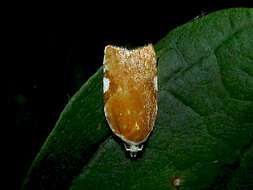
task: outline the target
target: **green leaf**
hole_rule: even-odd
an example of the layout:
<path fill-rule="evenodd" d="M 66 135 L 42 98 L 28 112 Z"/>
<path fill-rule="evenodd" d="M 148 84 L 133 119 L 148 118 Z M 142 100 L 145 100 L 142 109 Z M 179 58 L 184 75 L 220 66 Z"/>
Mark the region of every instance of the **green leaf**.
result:
<path fill-rule="evenodd" d="M 82 87 L 71 99 L 61 114 L 59 120 L 58 120 L 54 129 L 47 139 L 33 163 L 24 181 L 22 189 L 66 189 L 66 187 L 71 181 L 71 180 L 89 160 L 98 147 L 100 143 L 104 141 L 110 134 L 110 130 L 108 127 L 104 117 L 102 93 L 103 95 L 102 86 L 103 71 L 101 67 Z"/>
<path fill-rule="evenodd" d="M 217 182 L 212 188 L 212 190 L 221 190 L 219 189 L 226 190 L 249 190 L 253 189 L 253 143 L 250 143 L 252 144 L 246 148 L 248 149 L 245 149 L 236 163 L 232 165 L 224 165 L 222 171 L 217 178 Z"/>
<path fill-rule="evenodd" d="M 147 143 L 143 152 L 138 159 L 130 159 L 126 154 L 121 142 L 110 131 L 106 123 L 103 112 L 102 73 L 102 68 L 81 88 L 66 107 L 60 117 L 55 128 L 48 138 L 32 165 L 24 182 L 23 189 L 69 189 L 73 190 L 86 189 L 104 190 L 109 189 L 152 189 L 178 189 L 174 184 L 179 183 L 180 190 L 217 189 L 242 189 L 244 181 L 240 178 L 245 175 L 249 178 L 245 183 L 252 181 L 252 163 L 247 155 L 253 155 L 250 144 L 253 138 L 253 9 L 239 8 L 234 8 L 213 13 L 179 27 L 172 31 L 155 46 L 158 62 L 159 93 L 158 98 L 158 115 L 154 130 Z M 227 180 L 219 180 L 228 167 L 231 172 L 231 177 Z"/>

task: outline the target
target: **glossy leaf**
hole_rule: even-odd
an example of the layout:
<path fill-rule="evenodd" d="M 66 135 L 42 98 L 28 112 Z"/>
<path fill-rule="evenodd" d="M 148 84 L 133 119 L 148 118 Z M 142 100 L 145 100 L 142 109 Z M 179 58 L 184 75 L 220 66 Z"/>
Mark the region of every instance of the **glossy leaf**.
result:
<path fill-rule="evenodd" d="M 88 162 L 93 152 L 97 149 L 99 144 L 105 140 L 110 134 L 110 130 L 108 127 L 104 117 L 102 93 L 102 84 L 103 70 L 100 68 L 83 86 L 72 98 L 61 114 L 60 118 L 57 122 L 55 127 L 47 139 L 33 163 L 24 182 L 22 189 L 63 189 L 67 187 L 75 174 Z"/>
<path fill-rule="evenodd" d="M 241 186 L 232 185 L 240 180 L 240 167 L 250 162 L 242 160 L 253 138 L 253 9 L 241 9 L 229 9 L 213 13 L 179 27 L 172 31 L 155 46 L 158 62 L 159 93 L 158 98 L 158 115 L 154 130 L 148 141 L 142 154 L 136 159 L 130 159 L 125 152 L 121 142 L 111 134 L 103 116 L 102 73 L 101 69 L 89 80 L 71 100 L 61 115 L 54 130 L 45 143 L 33 164 L 24 183 L 24 189 L 68 189 L 75 190 L 84 189 L 109 190 L 118 189 L 179 189 L 214 189 L 231 186 L 238 190 Z M 241 161 L 239 165 L 231 169 L 233 179 L 224 181 L 218 180 L 226 167 Z M 248 172 L 253 172 L 249 168 Z"/>

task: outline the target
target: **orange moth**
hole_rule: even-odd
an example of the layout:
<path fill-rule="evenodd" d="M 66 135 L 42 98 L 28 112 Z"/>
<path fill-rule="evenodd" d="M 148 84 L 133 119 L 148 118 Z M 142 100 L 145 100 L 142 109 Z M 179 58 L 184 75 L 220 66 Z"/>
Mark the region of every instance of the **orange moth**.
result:
<path fill-rule="evenodd" d="M 129 50 L 109 45 L 105 47 L 103 68 L 104 70 L 103 84 L 104 100 L 104 110 L 107 121 L 113 133 L 119 137 L 124 141 L 125 149 L 130 152 L 131 157 L 135 157 L 138 151 L 143 150 L 143 144 L 147 139 L 153 128 L 157 113 L 157 94 L 158 90 L 157 79 L 157 69 L 154 49 L 152 45 L 145 46 L 134 50 Z"/>

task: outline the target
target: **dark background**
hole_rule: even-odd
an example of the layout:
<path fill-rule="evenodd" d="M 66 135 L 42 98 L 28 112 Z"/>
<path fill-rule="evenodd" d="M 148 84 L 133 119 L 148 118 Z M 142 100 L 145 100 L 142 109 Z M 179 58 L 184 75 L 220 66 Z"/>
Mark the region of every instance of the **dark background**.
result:
<path fill-rule="evenodd" d="M 130 48 L 138 46 L 142 46 L 149 43 L 155 44 L 167 34 L 171 30 L 201 15 L 210 13 L 214 11 L 223 9 L 226 7 L 214 8 L 173 8 L 173 7 L 162 13 L 160 17 L 154 18 L 152 10 L 148 10 L 143 14 L 130 16 L 112 12 L 110 14 L 104 13 L 99 16 L 95 16 L 91 13 L 69 18 L 68 16 L 62 18 L 60 15 L 52 20 L 42 18 L 33 20 L 31 15 L 24 18 L 17 18 L 13 29 L 7 38 L 11 52 L 8 61 L 8 89 L 7 93 L 8 99 L 8 112 L 10 116 L 8 123 L 12 132 L 9 140 L 11 155 L 15 158 L 11 164 L 13 171 L 8 178 L 16 179 L 11 184 L 15 190 L 19 188 L 28 169 L 43 143 L 52 130 L 61 112 L 70 99 L 86 80 L 96 72 L 103 62 L 103 54 L 104 46 L 111 44 Z"/>

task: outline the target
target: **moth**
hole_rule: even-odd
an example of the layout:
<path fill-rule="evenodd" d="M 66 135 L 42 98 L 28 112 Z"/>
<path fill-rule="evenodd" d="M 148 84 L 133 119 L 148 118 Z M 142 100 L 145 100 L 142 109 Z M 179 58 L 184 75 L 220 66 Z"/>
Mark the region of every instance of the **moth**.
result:
<path fill-rule="evenodd" d="M 104 104 L 104 110 L 105 116 L 110 128 L 114 134 L 121 138 L 123 140 L 125 149 L 130 152 L 130 157 L 136 157 L 137 152 L 143 150 L 143 144 L 148 138 L 153 129 L 156 118 L 158 108 L 157 103 L 157 94 L 158 90 L 157 75 L 157 67 L 154 48 L 151 44 L 146 46 L 132 50 L 129 50 L 109 45 L 105 47 L 104 54 L 103 70 L 104 72 L 103 82 Z"/>

